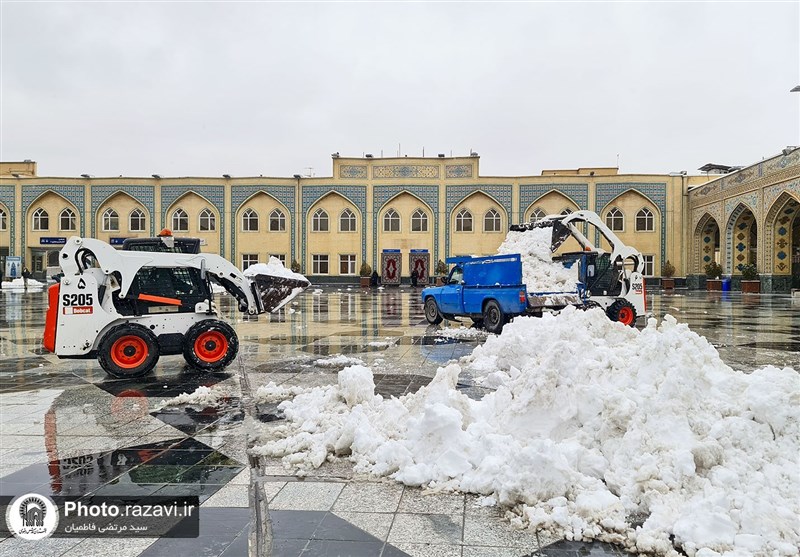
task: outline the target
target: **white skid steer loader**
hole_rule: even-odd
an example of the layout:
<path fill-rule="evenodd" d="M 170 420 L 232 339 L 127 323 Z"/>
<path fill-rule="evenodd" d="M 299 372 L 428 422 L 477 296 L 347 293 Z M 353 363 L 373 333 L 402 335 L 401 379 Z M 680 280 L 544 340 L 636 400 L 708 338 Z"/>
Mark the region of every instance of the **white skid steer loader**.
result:
<path fill-rule="evenodd" d="M 50 287 L 43 346 L 61 358 L 97 358 L 103 369 L 116 378 L 142 377 L 153 369 L 161 355 L 182 354 L 189 366 L 202 371 L 214 371 L 222 369 L 233 361 L 238 351 L 238 338 L 232 327 L 220 319 L 213 297 L 211 281 L 221 285 L 237 300 L 239 310 L 251 315 L 277 310 L 310 285 L 303 276 L 287 272 L 287 276 L 254 275 L 249 277 L 221 256 L 212 254 L 141 251 L 119 251 L 101 240 L 71 237 L 60 252 L 59 261 L 63 274 L 59 283 Z"/>

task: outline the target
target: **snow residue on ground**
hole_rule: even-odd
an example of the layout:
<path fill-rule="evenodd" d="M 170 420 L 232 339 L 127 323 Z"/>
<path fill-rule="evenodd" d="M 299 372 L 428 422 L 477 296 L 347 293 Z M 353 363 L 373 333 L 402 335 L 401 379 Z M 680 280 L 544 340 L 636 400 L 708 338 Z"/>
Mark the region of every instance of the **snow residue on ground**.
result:
<path fill-rule="evenodd" d="M 171 399 L 161 401 L 161 407 L 185 405 L 210 406 L 216 405 L 220 399 L 229 397 L 230 393 L 226 389 L 220 388 L 210 388 L 206 386 L 199 386 L 196 390 L 191 393 L 183 393 Z"/>
<path fill-rule="evenodd" d="M 362 365 L 364 362 L 358 358 L 346 356 L 342 354 L 335 354 L 337 355 L 330 356 L 326 358 L 318 359 L 313 362 L 315 366 L 322 367 L 341 367 L 353 365 Z"/>
<path fill-rule="evenodd" d="M 498 249 L 498 254 L 502 255 L 513 254 L 520 254 L 522 262 L 523 282 L 527 287 L 529 293 L 534 292 L 571 292 L 577 289 L 576 283 L 578 279 L 577 264 L 570 269 L 565 268 L 561 263 L 552 261 L 551 247 L 553 228 L 535 228 L 524 232 L 509 231 L 504 241 Z"/>
<path fill-rule="evenodd" d="M 24 289 L 25 287 L 24 279 L 20 278 L 16 278 L 9 281 L 5 280 L 0 282 L 0 286 L 5 289 Z M 34 279 L 29 278 L 27 282 L 27 288 L 42 288 L 46 285 L 41 282 Z"/>
<path fill-rule="evenodd" d="M 367 344 L 371 347 L 384 348 L 389 348 L 395 346 L 398 340 L 397 338 L 386 337 L 386 339 L 379 341 L 372 341 Z"/>
<path fill-rule="evenodd" d="M 278 385 L 273 382 L 271 382 L 266 385 L 263 385 L 258 388 L 253 398 L 256 403 L 272 403 L 284 400 L 306 392 L 308 388 L 294 386 L 286 387 Z"/>
<path fill-rule="evenodd" d="M 456 339 L 481 339 L 486 338 L 487 334 L 485 331 L 478 328 L 467 328 L 462 326 L 458 328 L 445 328 L 436 331 L 436 335 L 442 337 Z"/>
<path fill-rule="evenodd" d="M 430 385 L 399 399 L 372 394 L 373 377 L 363 365 L 344 369 L 336 386 L 311 388 L 280 404 L 287 422 L 270 430 L 255 453 L 282 457 L 286 465 L 302 472 L 338 455 L 347 455 L 358 472 L 387 476 L 408 485 L 421 485 L 481 494 L 514 509 L 516 524 L 574 539 L 598 539 L 615 543 L 635 552 L 677 556 L 676 549 L 690 556 L 798 555 L 800 540 L 800 377 L 795 370 L 767 367 L 745 375 L 725 365 L 711 344 L 668 315 L 659 327 L 653 318 L 642 332 L 608 320 L 601 310 L 581 311 L 569 307 L 557 315 L 516 319 L 461 362 L 440 368 Z M 497 389 L 476 402 L 455 388 L 461 372 Z"/>
<path fill-rule="evenodd" d="M 268 263 L 259 263 L 250 265 L 243 273 L 248 277 L 254 276 L 259 274 L 294 279 L 309 282 L 307 278 L 301 274 L 292 271 L 286 268 L 278 258 L 270 256 Z"/>

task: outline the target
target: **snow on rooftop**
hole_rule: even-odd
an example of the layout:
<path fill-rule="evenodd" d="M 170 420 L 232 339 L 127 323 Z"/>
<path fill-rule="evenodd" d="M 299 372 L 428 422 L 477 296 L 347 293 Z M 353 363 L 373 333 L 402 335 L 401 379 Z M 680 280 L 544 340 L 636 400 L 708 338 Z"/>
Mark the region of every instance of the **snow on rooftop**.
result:
<path fill-rule="evenodd" d="M 502 255 L 511 254 L 521 254 L 523 273 L 523 283 L 527 286 L 528 292 L 574 292 L 577 288 L 576 283 L 578 279 L 576 264 L 570 269 L 565 268 L 561 263 L 552 261 L 551 247 L 553 228 L 535 228 L 523 232 L 509 231 L 504 241 L 498 249 L 498 254 Z"/>
<path fill-rule="evenodd" d="M 430 384 L 413 394 L 387 399 L 374 394 L 371 369 L 358 365 L 342 371 L 336 386 L 307 388 L 279 405 L 287 421 L 269 431 L 252 452 L 282 458 L 286 466 L 300 472 L 317 467 L 334 454 L 350 459 L 356 472 L 387 476 L 405 484 L 482 494 L 514 509 L 513 523 L 573 539 L 597 539 L 616 543 L 632 551 L 664 555 L 714 556 L 798 555 L 800 503 L 800 377 L 796 370 L 767 367 L 746 374 L 729 368 L 708 341 L 668 315 L 659 326 L 653 318 L 642 332 L 610 321 L 600 309 L 582 311 L 569 307 L 558 315 L 516 319 L 461 362 L 441 367 Z M 455 387 L 462 372 L 497 389 L 480 400 L 472 400 Z"/>

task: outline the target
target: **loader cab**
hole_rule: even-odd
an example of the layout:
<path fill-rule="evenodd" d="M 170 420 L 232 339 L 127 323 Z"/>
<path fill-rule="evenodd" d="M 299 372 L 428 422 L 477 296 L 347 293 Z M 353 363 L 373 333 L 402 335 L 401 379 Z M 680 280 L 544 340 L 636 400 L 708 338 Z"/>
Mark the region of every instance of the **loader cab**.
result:
<path fill-rule="evenodd" d="M 173 237 L 170 230 L 164 229 L 157 237 L 145 238 L 129 238 L 124 240 L 122 250 L 133 251 L 160 252 L 197 254 L 200 253 L 200 238 L 181 238 Z"/>
<path fill-rule="evenodd" d="M 127 296 L 123 299 L 113 298 L 116 309 L 123 315 L 142 315 L 160 313 L 193 313 L 197 303 L 203 302 L 211 298 L 208 281 L 203 279 L 200 269 L 180 267 L 142 267 L 134 278 Z"/>
<path fill-rule="evenodd" d="M 602 251 L 585 251 L 566 254 L 561 258 L 569 256 L 580 260 L 579 279 L 586 287 L 587 292 L 593 296 L 617 296 L 621 294 L 623 285 L 621 279 L 623 275 L 621 262 L 612 262 L 610 253 Z"/>

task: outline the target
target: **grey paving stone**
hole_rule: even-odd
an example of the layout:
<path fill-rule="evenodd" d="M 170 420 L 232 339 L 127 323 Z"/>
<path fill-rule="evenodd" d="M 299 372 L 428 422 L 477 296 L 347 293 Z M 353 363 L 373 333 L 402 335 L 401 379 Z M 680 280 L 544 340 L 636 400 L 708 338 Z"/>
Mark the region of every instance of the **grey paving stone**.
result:
<path fill-rule="evenodd" d="M 343 488 L 345 484 L 336 482 L 287 482 L 271 503 L 271 508 L 279 510 L 293 510 L 326 511 L 330 510 Z"/>
<path fill-rule="evenodd" d="M 346 485 L 340 494 L 333 507 L 333 511 L 374 512 L 396 512 L 403 492 L 403 486 L 395 483 L 382 483 L 354 482 Z"/>
<path fill-rule="evenodd" d="M 465 497 L 463 494 L 451 493 L 440 493 L 424 492 L 421 488 L 405 487 L 403 494 L 398 507 L 399 512 L 407 513 L 444 514 L 463 513 Z"/>
<path fill-rule="evenodd" d="M 462 543 L 462 514 L 415 514 L 397 513 L 388 537 L 388 541 L 393 544 L 398 543 L 423 543 L 449 545 Z"/>
<path fill-rule="evenodd" d="M 338 511 L 334 511 L 335 515 L 350 523 L 378 539 L 386 542 L 394 517 L 392 513 L 345 512 Z"/>

